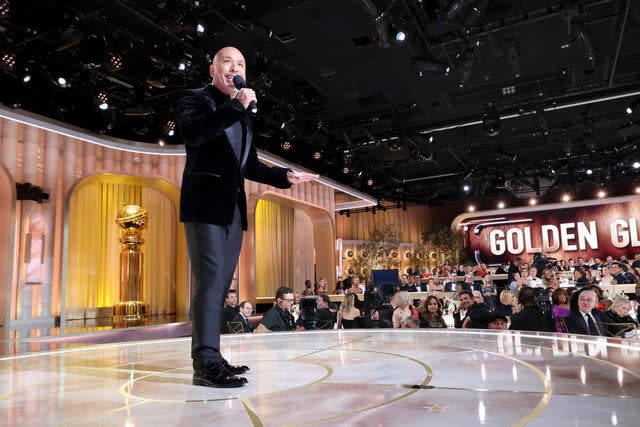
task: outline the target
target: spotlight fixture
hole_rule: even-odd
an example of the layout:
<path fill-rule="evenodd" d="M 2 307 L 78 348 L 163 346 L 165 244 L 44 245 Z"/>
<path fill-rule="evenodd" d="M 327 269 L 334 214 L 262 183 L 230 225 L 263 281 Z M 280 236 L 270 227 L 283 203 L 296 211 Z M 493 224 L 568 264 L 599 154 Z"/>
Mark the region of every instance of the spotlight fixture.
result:
<path fill-rule="evenodd" d="M 316 160 L 320 160 L 322 156 L 321 152 L 319 151 L 315 151 L 313 154 L 313 159 Z"/>
<path fill-rule="evenodd" d="M 165 123 L 164 127 L 164 131 L 169 135 L 167 136 L 174 136 L 175 134 L 175 127 L 176 125 L 174 120 L 169 120 Z"/>
<path fill-rule="evenodd" d="M 22 79 L 24 83 L 28 83 L 30 82 L 32 78 L 31 74 L 27 73 L 23 76 L 23 79 Z"/>
<path fill-rule="evenodd" d="M 640 167 L 640 162 L 638 161 L 634 161 L 632 165 L 633 168 L 635 169 L 639 169 Z"/>
<path fill-rule="evenodd" d="M 497 204 L 498 209 L 504 209 L 505 207 L 505 203 L 501 201 Z"/>
<path fill-rule="evenodd" d="M 474 212 L 476 208 L 475 207 L 474 205 L 469 205 L 468 207 L 468 211 L 470 212 Z"/>
<path fill-rule="evenodd" d="M 587 175 L 591 175 L 593 174 L 593 170 L 591 169 L 587 169 L 586 173 Z"/>
<path fill-rule="evenodd" d="M 373 186 L 374 182 L 373 179 L 368 179 L 367 184 L 369 186 Z"/>
<path fill-rule="evenodd" d="M 2 56 L 2 63 L 3 67 L 9 70 L 13 69 L 16 63 L 16 59 L 15 54 L 11 53 L 7 53 Z"/>
<path fill-rule="evenodd" d="M 532 206 L 537 204 L 537 200 L 536 198 L 532 198 L 529 200 L 529 204 L 532 205 Z"/>
<path fill-rule="evenodd" d="M 174 136 L 175 134 L 175 130 L 171 129 L 173 130 L 169 130 L 168 132 L 168 136 Z"/>
<path fill-rule="evenodd" d="M 121 56 L 114 53 L 110 53 L 109 63 L 110 65 L 113 70 L 114 71 L 118 71 L 122 68 L 123 64 L 123 59 Z"/>
<path fill-rule="evenodd" d="M 61 76 L 58 76 L 55 81 L 57 85 L 63 88 L 65 88 L 69 87 L 69 82 L 65 77 Z"/>
<path fill-rule="evenodd" d="M 104 111 L 108 109 L 109 108 L 109 104 L 106 102 L 102 102 L 104 103 L 100 103 L 98 107 L 99 109 Z"/>
<path fill-rule="evenodd" d="M 633 110 L 631 106 L 628 106 L 625 111 L 626 111 L 627 116 L 628 115 L 632 115 L 633 114 Z"/>
<path fill-rule="evenodd" d="M 606 192 L 604 190 L 600 190 L 599 192 L 598 190 L 597 196 L 598 198 L 602 198 L 606 197 Z"/>
<path fill-rule="evenodd" d="M 595 59 L 595 51 L 590 34 L 584 23 L 580 21 L 573 22 L 572 31 L 573 35 L 576 40 L 583 46 L 584 52 L 584 57 L 587 62 L 593 64 Z"/>
<path fill-rule="evenodd" d="M 160 146 L 165 146 L 165 141 L 162 139 L 158 139 L 157 144 Z"/>
<path fill-rule="evenodd" d="M 501 131 L 500 116 L 497 110 L 494 106 L 488 107 L 483 116 L 483 120 L 482 124 L 484 132 L 489 136 L 495 136 L 499 135 Z"/>
<path fill-rule="evenodd" d="M 198 22 L 196 26 L 196 31 L 198 34 L 202 34 L 206 31 L 206 27 L 205 27 L 204 23 Z"/>
<path fill-rule="evenodd" d="M 640 187 L 636 187 L 635 189 L 635 193 L 638 194 L 640 194 Z"/>
<path fill-rule="evenodd" d="M 289 151 L 292 147 L 292 145 L 290 141 L 288 140 L 283 140 L 281 144 L 281 149 L 285 151 Z"/>
<path fill-rule="evenodd" d="M 406 40 L 407 36 L 405 32 L 399 29 L 396 33 L 395 38 L 395 40 L 398 45 L 403 45 Z"/>
<path fill-rule="evenodd" d="M 464 184 L 462 188 L 464 192 L 469 192 L 471 188 L 470 185 L 466 184 Z"/>
<path fill-rule="evenodd" d="M 345 166 L 342 171 L 345 175 L 350 173 L 350 171 L 349 167 L 347 167 Z"/>
<path fill-rule="evenodd" d="M 101 103 L 107 103 L 108 101 L 108 96 L 107 92 L 103 91 L 102 91 L 98 93 L 97 98 L 98 102 Z"/>
<path fill-rule="evenodd" d="M 3 17 L 8 15 L 10 11 L 10 0 L 0 0 L 0 16 L 2 16 Z"/>
<path fill-rule="evenodd" d="M 571 196 L 568 194 L 564 194 L 562 197 L 562 201 L 565 202 L 569 202 L 571 200 Z"/>
<path fill-rule="evenodd" d="M 434 139 L 434 136 L 433 135 L 429 135 L 428 141 L 429 143 L 433 143 Z"/>
<path fill-rule="evenodd" d="M 177 66 L 178 71 L 185 71 L 187 67 L 187 65 L 185 61 L 183 60 L 179 62 Z"/>

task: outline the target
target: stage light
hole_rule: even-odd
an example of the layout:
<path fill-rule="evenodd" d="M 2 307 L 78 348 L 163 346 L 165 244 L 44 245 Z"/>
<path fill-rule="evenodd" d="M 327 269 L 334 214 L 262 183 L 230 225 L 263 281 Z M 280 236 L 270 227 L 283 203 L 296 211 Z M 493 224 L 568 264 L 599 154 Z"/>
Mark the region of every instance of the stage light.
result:
<path fill-rule="evenodd" d="M 606 197 L 606 192 L 604 190 L 600 190 L 599 192 L 598 190 L 597 196 L 598 198 L 602 198 Z"/>
<path fill-rule="evenodd" d="M 61 87 L 65 88 L 69 86 L 69 83 L 65 77 L 59 76 L 56 80 L 57 85 Z"/>
<path fill-rule="evenodd" d="M 13 69 L 16 63 L 16 59 L 15 54 L 11 53 L 7 53 L 3 55 L 2 60 L 2 65 L 7 69 Z"/>
<path fill-rule="evenodd" d="M 0 16 L 4 17 L 5 16 L 9 14 L 10 10 L 10 1 L 8 0 L 0 0 Z"/>
<path fill-rule="evenodd" d="M 342 171 L 344 175 L 345 174 L 346 175 L 347 173 L 348 175 L 350 171 L 349 167 L 347 167 L 345 166 Z"/>
<path fill-rule="evenodd" d="M 537 204 L 537 200 L 535 198 L 531 198 L 529 201 L 529 204 L 532 205 L 532 206 Z"/>
<path fill-rule="evenodd" d="M 625 111 L 626 111 L 627 115 L 631 115 L 633 114 L 633 110 L 632 107 L 628 106 L 630 107 L 627 107 Z"/>
<path fill-rule="evenodd" d="M 434 136 L 432 135 L 430 135 L 428 139 L 429 143 L 433 143 L 434 139 Z"/>
<path fill-rule="evenodd" d="M 468 207 L 468 211 L 470 212 L 474 212 L 475 210 L 475 206 L 473 205 L 469 205 Z"/>
<path fill-rule="evenodd" d="M 123 61 L 122 57 L 114 53 L 112 53 L 111 52 L 109 61 L 112 69 L 115 71 L 119 71 L 122 67 L 123 65 Z"/>
<path fill-rule="evenodd" d="M 203 34 L 205 32 L 206 28 L 204 24 L 200 23 L 198 23 L 196 27 L 196 32 L 199 34 Z"/>
<path fill-rule="evenodd" d="M 316 160 L 320 160 L 322 156 L 321 152 L 319 151 L 315 151 L 313 154 L 313 159 Z"/>
<path fill-rule="evenodd" d="M 285 151 L 289 151 L 292 147 L 292 145 L 290 141 L 288 140 L 283 140 L 281 144 L 281 149 Z"/>
<path fill-rule="evenodd" d="M 405 32 L 401 30 L 398 30 L 395 36 L 395 40 L 397 44 L 401 45 L 406 41 L 406 37 L 407 37 Z"/>
<path fill-rule="evenodd" d="M 29 83 L 31 81 L 32 77 L 30 74 L 25 74 L 23 77 L 23 82 L 25 83 Z"/>
<path fill-rule="evenodd" d="M 171 129 L 173 130 L 169 130 L 168 132 L 168 136 L 174 136 L 175 132 L 175 130 Z"/>
<path fill-rule="evenodd" d="M 483 129 L 485 133 L 489 136 L 495 136 L 499 135 L 501 131 L 500 116 L 496 108 L 492 106 L 486 109 L 486 111 L 483 115 Z"/>
<path fill-rule="evenodd" d="M 107 92 L 103 91 L 100 91 L 97 96 L 97 101 L 98 99 L 99 103 L 107 103 L 108 101 L 108 96 Z"/>
<path fill-rule="evenodd" d="M 593 170 L 591 169 L 587 169 L 586 173 L 587 175 L 591 175 L 593 174 Z"/>
<path fill-rule="evenodd" d="M 180 71 L 185 71 L 187 67 L 187 65 L 185 61 L 180 61 L 178 64 L 177 69 Z"/>
<path fill-rule="evenodd" d="M 636 169 L 640 168 L 640 162 L 636 161 L 632 164 L 632 165 L 634 169 Z"/>
<path fill-rule="evenodd" d="M 462 186 L 464 192 L 469 192 L 471 188 L 470 185 L 466 184 L 464 186 L 463 184 L 463 188 Z"/>
<path fill-rule="evenodd" d="M 571 200 L 571 196 L 568 194 L 564 194 L 562 197 L 562 201 L 565 202 L 569 202 Z"/>
<path fill-rule="evenodd" d="M 636 194 L 640 194 L 640 187 L 636 187 L 635 190 Z"/>
<path fill-rule="evenodd" d="M 157 144 L 160 146 L 165 146 L 165 141 L 162 139 L 158 139 Z"/>
<path fill-rule="evenodd" d="M 101 103 L 100 103 L 98 107 L 99 109 L 105 111 L 103 110 L 107 110 L 109 108 L 109 104 L 105 102 Z"/>
<path fill-rule="evenodd" d="M 501 201 L 502 202 L 497 203 L 499 204 L 497 205 L 498 209 L 504 209 L 505 207 L 505 203 Z"/>
<path fill-rule="evenodd" d="M 368 179 L 367 184 L 369 186 L 373 186 L 374 182 L 372 179 Z"/>

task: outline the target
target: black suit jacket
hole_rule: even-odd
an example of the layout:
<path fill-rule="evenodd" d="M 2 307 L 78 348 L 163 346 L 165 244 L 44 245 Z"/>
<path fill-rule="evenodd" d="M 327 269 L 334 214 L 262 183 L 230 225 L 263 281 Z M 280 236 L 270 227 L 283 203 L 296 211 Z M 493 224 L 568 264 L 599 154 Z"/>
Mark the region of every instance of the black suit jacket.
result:
<path fill-rule="evenodd" d="M 238 312 L 232 321 L 237 322 L 241 322 L 241 323 L 243 327 L 243 332 L 246 333 L 251 333 L 254 331 L 254 327 L 251 324 L 247 318 L 246 320 L 242 314 Z"/>
<path fill-rule="evenodd" d="M 568 316 L 563 319 L 565 323 L 567 328 L 567 332 L 577 334 L 590 335 L 589 332 L 588 326 L 582 315 L 581 311 L 572 311 Z M 597 327 L 599 331 L 598 335 L 605 335 L 605 331 L 602 324 L 603 320 L 601 313 L 597 310 L 593 310 L 591 313 L 595 320 Z"/>
<path fill-rule="evenodd" d="M 252 130 L 246 111 L 240 102 L 229 98 L 213 86 L 209 85 L 204 88 L 185 91 L 177 106 L 177 126 L 185 144 L 187 158 L 183 176 L 180 203 L 180 221 L 185 222 L 196 222 L 225 226 L 232 223 L 236 204 L 238 205 L 242 218 L 243 229 L 247 230 L 247 214 L 244 184 L 245 178 L 279 188 L 287 188 L 291 186 L 287 178 L 288 168 L 270 168 L 260 163 L 252 139 Z M 227 136 L 231 131 L 231 126 L 238 121 L 242 122 L 246 137 L 240 160 L 235 154 Z"/>

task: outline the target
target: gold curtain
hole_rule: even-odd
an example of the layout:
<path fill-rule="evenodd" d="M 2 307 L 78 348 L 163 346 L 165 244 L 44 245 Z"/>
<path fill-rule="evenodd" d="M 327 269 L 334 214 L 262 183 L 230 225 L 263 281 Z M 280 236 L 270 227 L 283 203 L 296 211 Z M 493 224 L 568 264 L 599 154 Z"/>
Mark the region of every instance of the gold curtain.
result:
<path fill-rule="evenodd" d="M 294 212 L 294 218 L 295 222 L 294 229 L 294 264 L 293 289 L 299 291 L 304 290 L 304 281 L 308 279 L 313 283 L 315 274 L 314 268 L 315 254 L 314 228 L 313 223 L 309 215 L 302 210 L 296 209 Z"/>
<path fill-rule="evenodd" d="M 92 179 L 87 183 L 81 183 L 72 194 L 69 205 L 68 254 L 68 267 L 66 289 L 66 302 L 67 318 L 80 318 L 85 309 L 112 306 L 119 301 L 119 254 L 121 250 L 119 239 L 121 235 L 120 227 L 114 222 L 118 208 L 124 204 L 138 204 L 149 211 L 149 228 L 143 232 L 144 244 L 142 248 L 144 255 L 144 279 L 143 283 L 145 299 L 150 305 L 151 314 L 175 313 L 177 214 L 171 200 L 160 191 L 137 184 L 137 177 L 116 177 L 105 175 L 104 179 Z"/>
<path fill-rule="evenodd" d="M 256 285 L 256 297 L 273 297 L 277 288 L 284 285 L 290 287 L 294 286 L 294 263 L 299 261 L 294 259 L 294 209 L 282 206 L 279 204 L 264 200 L 260 200 L 256 206 L 255 215 Z"/>

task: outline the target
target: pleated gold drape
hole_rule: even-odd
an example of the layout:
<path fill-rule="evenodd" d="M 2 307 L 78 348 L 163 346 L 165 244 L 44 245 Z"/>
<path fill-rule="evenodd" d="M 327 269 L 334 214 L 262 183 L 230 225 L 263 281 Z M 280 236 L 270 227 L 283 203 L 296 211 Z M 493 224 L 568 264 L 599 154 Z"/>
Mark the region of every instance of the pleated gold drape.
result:
<path fill-rule="evenodd" d="M 170 199 L 158 190 L 134 184 L 107 182 L 92 182 L 77 187 L 70 200 L 69 219 L 68 267 L 66 289 L 66 302 L 67 318 L 78 318 L 87 309 L 112 306 L 119 301 L 119 284 L 120 276 L 119 255 L 122 246 L 119 240 L 122 231 L 115 221 L 118 208 L 124 204 L 137 204 L 148 210 L 148 228 L 143 232 L 144 274 L 143 285 L 145 302 L 149 303 L 152 314 L 175 313 L 176 243 L 177 215 Z"/>
<path fill-rule="evenodd" d="M 256 287 L 256 297 L 273 297 L 278 287 L 283 285 L 298 290 L 302 290 L 305 279 L 313 280 L 314 258 L 315 253 L 312 221 L 306 213 L 265 200 L 260 200 L 257 205 L 255 213 Z"/>

